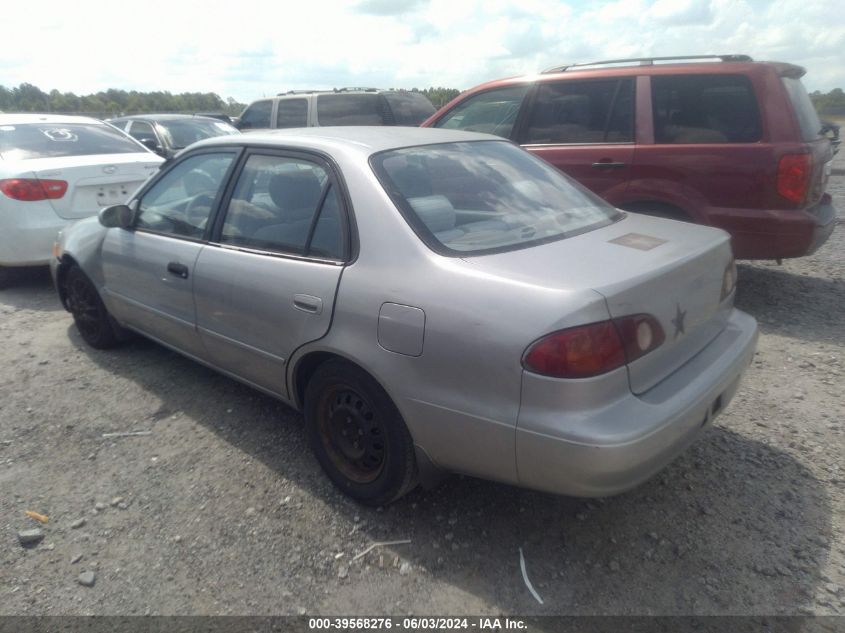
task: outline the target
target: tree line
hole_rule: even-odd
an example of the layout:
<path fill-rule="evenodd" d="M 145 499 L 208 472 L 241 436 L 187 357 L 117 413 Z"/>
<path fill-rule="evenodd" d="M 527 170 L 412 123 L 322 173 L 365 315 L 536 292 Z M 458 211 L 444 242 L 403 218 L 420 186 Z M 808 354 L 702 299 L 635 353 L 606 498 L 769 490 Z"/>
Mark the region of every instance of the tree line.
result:
<path fill-rule="evenodd" d="M 175 94 L 165 91 L 142 92 L 111 89 L 91 94 L 79 96 L 71 92 L 61 92 L 54 89 L 46 93 L 36 86 L 28 83 L 23 83 L 18 86 L 10 88 L 0 85 L 0 112 L 39 112 L 73 114 L 85 114 L 101 118 L 143 113 L 164 112 L 182 113 L 219 112 L 234 116 L 239 115 L 246 106 L 229 97 L 225 101 L 215 93 L 188 92 Z M 412 89 L 428 97 L 435 107 L 439 107 L 459 94 L 459 90 L 440 87 L 433 87 L 421 90 Z"/>
<path fill-rule="evenodd" d="M 82 113 L 105 118 L 116 115 L 156 112 L 223 112 L 234 115 L 240 114 L 244 106 L 231 98 L 225 101 L 215 93 L 183 93 L 175 94 L 165 91 L 143 92 L 112 89 L 91 94 L 79 96 L 71 92 L 62 93 L 54 89 L 47 93 L 30 83 L 23 83 L 16 87 L 10 88 L 0 85 L 0 111 L 9 112 L 40 112 L 73 114 Z"/>
<path fill-rule="evenodd" d="M 239 115 L 246 106 L 230 97 L 225 100 L 215 93 L 188 92 L 175 94 L 165 91 L 142 92 L 111 89 L 91 94 L 79 96 L 71 92 L 61 92 L 54 89 L 47 93 L 30 83 L 23 83 L 18 86 L 10 88 L 0 85 L 0 112 L 45 112 L 75 114 L 82 113 L 102 118 L 131 114 L 158 112 L 220 112 L 235 116 Z M 845 116 L 845 92 L 839 87 L 825 93 L 816 90 L 809 95 L 820 116 Z M 414 88 L 410 91 L 423 93 L 437 109 L 461 93 L 457 89 L 441 87 L 430 87 L 423 89 Z"/>
<path fill-rule="evenodd" d="M 816 90 L 809 95 L 818 113 L 823 116 L 845 116 L 845 92 L 840 88 L 836 88 L 827 93 L 822 93 Z"/>

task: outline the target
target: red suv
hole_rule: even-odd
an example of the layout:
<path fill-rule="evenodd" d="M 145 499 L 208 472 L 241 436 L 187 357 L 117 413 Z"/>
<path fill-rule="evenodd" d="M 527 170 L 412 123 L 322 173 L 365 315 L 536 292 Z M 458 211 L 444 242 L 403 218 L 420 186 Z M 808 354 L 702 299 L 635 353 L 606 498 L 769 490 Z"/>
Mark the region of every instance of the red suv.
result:
<path fill-rule="evenodd" d="M 463 93 L 421 125 L 486 132 L 509 138 L 559 168 L 619 208 L 721 227 L 732 235 L 735 256 L 747 259 L 777 259 L 809 255 L 825 242 L 835 226 L 836 212 L 825 189 L 831 169 L 832 148 L 800 79 L 805 69 L 786 63 L 756 62 L 746 55 L 617 60 L 557 67 L 539 74 L 488 82 Z"/>

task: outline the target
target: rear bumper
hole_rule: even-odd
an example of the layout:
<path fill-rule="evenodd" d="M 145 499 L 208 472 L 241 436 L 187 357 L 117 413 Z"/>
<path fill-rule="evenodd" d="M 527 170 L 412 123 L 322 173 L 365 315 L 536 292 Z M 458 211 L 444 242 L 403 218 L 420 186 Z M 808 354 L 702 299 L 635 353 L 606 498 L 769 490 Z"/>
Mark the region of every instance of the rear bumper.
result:
<path fill-rule="evenodd" d="M 757 325 L 753 317 L 734 309 L 723 332 L 680 369 L 640 396 L 629 394 L 609 404 L 586 397 L 583 406 L 568 396 L 560 381 L 528 373 L 524 374 L 522 399 L 516 436 L 517 469 L 520 485 L 559 494 L 578 496 L 605 496 L 619 493 L 639 485 L 664 467 L 689 445 L 720 411 L 726 407 L 735 393 L 742 373 L 752 359 L 756 345 Z"/>
<path fill-rule="evenodd" d="M 836 210 L 829 195 L 825 194 L 817 204 L 806 209 L 790 210 L 711 209 L 706 214 L 706 221 L 712 225 L 728 231 L 732 237 L 732 246 L 736 257 L 740 259 L 771 259 L 800 257 L 811 254 L 827 241 L 836 224 Z"/>
<path fill-rule="evenodd" d="M 70 221 L 59 218 L 47 201 L 41 201 L 16 204 L 5 206 L 0 200 L 0 265 L 9 267 L 22 266 L 45 265 L 50 261 L 53 244 L 59 231 L 67 225 Z"/>

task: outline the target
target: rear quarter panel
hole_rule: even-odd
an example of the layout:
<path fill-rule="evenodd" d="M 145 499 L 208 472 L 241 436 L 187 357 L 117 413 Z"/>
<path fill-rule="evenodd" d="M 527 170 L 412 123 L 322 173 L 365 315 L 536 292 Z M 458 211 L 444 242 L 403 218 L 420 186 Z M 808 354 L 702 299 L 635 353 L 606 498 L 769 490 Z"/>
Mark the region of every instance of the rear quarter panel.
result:
<path fill-rule="evenodd" d="M 401 217 L 369 169 L 342 167 L 353 200 L 360 243 L 359 258 L 344 270 L 338 291 L 332 327 L 324 338 L 298 350 L 289 363 L 292 368 L 307 354 L 318 351 L 332 352 L 355 361 L 377 379 L 397 405 L 417 445 L 441 468 L 513 483 L 517 482 L 514 441 L 520 398 L 523 350 L 538 337 L 566 325 L 607 319 L 607 309 L 601 296 L 589 290 L 576 292 L 532 282 L 509 280 L 490 274 L 463 259 L 442 257 L 428 250 Z M 423 349 L 418 357 L 388 351 L 378 343 L 378 314 L 385 302 L 421 309 L 425 314 Z"/>

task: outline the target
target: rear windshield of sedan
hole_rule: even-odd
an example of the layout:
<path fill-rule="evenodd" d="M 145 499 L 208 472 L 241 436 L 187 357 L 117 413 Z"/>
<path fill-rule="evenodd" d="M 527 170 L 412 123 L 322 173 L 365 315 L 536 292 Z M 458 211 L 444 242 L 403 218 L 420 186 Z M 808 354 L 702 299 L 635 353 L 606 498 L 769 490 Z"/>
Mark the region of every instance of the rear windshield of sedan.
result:
<path fill-rule="evenodd" d="M 546 163 L 510 143 L 502 141 L 482 141 L 441 144 L 392 150 L 373 155 L 371 164 L 385 189 L 419 237 L 436 252 L 452 256 L 485 254 L 520 248 L 565 238 L 610 224 L 621 217 L 620 212 Z"/>
<path fill-rule="evenodd" d="M 240 133 L 234 127 L 221 121 L 183 120 L 174 120 L 170 121 L 159 121 L 159 125 L 164 129 L 169 138 L 171 147 L 175 149 L 182 149 L 193 143 L 207 138 Z"/>
<path fill-rule="evenodd" d="M 34 123 L 0 125 L 0 156 L 7 160 L 27 159 L 105 154 L 138 153 L 147 151 L 124 134 L 105 124 L 53 123 Z"/>

